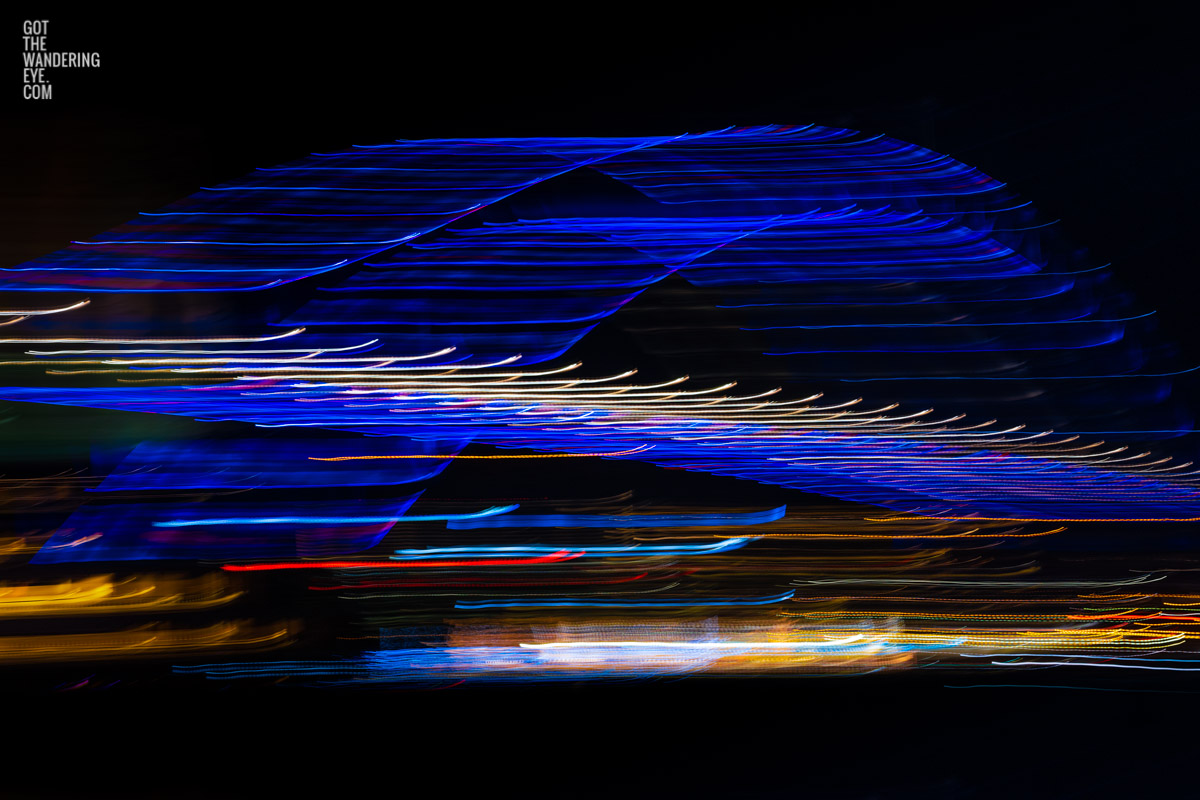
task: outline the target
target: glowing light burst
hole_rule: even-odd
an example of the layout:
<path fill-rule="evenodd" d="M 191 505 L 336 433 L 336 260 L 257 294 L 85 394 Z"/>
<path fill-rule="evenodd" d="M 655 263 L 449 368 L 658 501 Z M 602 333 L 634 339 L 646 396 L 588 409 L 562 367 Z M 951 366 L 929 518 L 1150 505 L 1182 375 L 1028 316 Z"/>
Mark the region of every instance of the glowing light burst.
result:
<path fill-rule="evenodd" d="M 773 125 L 654 137 L 405 140 L 317 154 L 200 191 L 101 235 L 0 273 L 0 290 L 54 294 L 54 301 L 6 302 L 0 313 L 4 400 L 159 415 L 209 423 L 215 433 L 96 443 L 78 471 L 0 479 L 0 493 L 18 526 L 0 544 L 6 567 L 30 557 L 39 570 L 94 564 L 105 573 L 0 585 L 0 618 L 31 619 L 237 609 L 244 596 L 291 579 L 351 620 L 335 636 L 362 645 L 354 656 L 179 666 L 176 671 L 220 680 L 282 677 L 330 685 L 759 674 L 861 674 L 888 669 L 1086 669 L 1091 672 L 1194 671 L 1200 588 L 1156 563 L 1115 570 L 1103 552 L 1123 547 L 1192 549 L 1200 502 L 1193 417 L 1183 390 L 1199 373 L 1156 334 L 1156 319 L 1004 184 L 949 157 L 889 137 L 816 126 Z M 285 647 L 304 625 L 291 619 L 0 637 L 1 658 L 15 663 Z M 112 577 L 110 562 L 183 561 L 208 576 Z M 618 497 L 578 500 L 583 470 L 605 468 L 637 485 Z M 706 487 L 679 504 L 653 481 L 669 468 Z M 1094 559 L 1078 563 L 1050 556 L 1063 540 Z M 480 497 L 522 478 L 521 497 Z M 48 443 L 80 449 L 68 431 L 49 430 Z M 760 503 L 736 499 L 752 483 L 773 499 Z M 441 485 L 479 487 L 442 496 Z"/>

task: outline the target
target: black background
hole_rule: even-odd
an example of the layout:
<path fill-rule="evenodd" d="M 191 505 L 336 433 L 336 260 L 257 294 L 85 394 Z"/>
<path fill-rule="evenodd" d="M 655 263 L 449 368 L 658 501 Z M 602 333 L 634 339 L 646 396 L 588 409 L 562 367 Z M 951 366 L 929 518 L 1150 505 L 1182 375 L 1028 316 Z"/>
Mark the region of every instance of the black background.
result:
<path fill-rule="evenodd" d="M 0 134 L 0 266 L 14 266 L 215 183 L 314 151 L 428 136 L 670 134 L 744 124 L 811 122 L 884 133 L 945 152 L 1012 185 L 1115 272 L 1160 318 L 1192 362 L 1200 363 L 1200 333 L 1193 326 L 1197 263 L 1192 244 L 1200 161 L 1199 66 L 1188 4 L 845 3 L 648 5 L 468 6 L 280 5 L 271 13 L 211 4 L 163 4 L 150 11 L 105 3 L 88 8 L 19 3 L 3 17 Z M 815 797 L 1157 796 L 1190 792 L 1187 754 L 1197 695 L 1069 690 L 949 690 L 929 681 L 814 680 L 317 695 L 310 693 L 11 698 L 0 787 L 22 783 L 36 794 L 179 797 L 365 792 L 437 795 Z M 50 50 L 100 52 L 101 69 L 54 71 L 51 102 L 21 100 L 21 19 L 48 19 Z"/>

